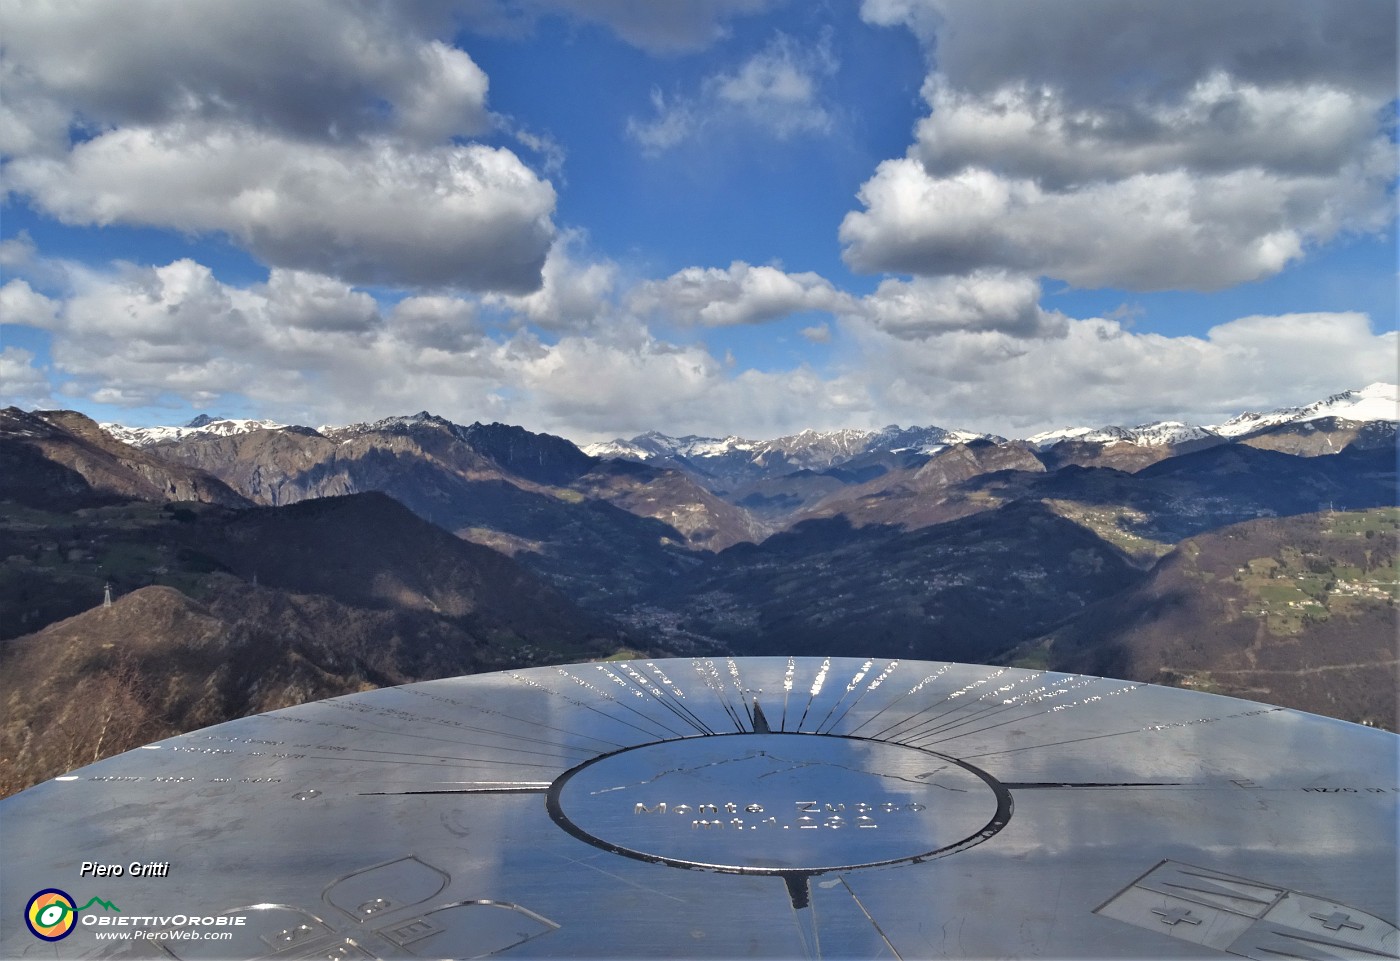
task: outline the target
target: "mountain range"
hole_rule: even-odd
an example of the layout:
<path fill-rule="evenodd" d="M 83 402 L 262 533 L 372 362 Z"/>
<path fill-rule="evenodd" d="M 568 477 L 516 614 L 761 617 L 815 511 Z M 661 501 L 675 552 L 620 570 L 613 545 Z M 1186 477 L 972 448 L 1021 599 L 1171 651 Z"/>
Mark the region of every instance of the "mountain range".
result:
<path fill-rule="evenodd" d="M 787 653 L 950 659 L 1070 669 L 1239 693 L 1395 729 L 1396 479 L 1396 387 L 1377 384 L 1301 407 L 1241 415 L 1214 427 L 1171 424 L 1067 430 L 1017 440 L 933 427 L 802 433 L 767 441 L 648 435 L 589 447 L 504 424 L 460 425 L 427 412 L 335 428 L 204 417 L 172 429 L 100 425 L 73 411 L 0 411 L 0 638 L 0 690 L 8 716 L 0 739 L 0 779 L 8 788 L 86 757 L 39 758 L 37 744 L 119 744 L 305 698 L 471 670 L 634 652 L 680 655 Z M 63 693 L 68 682 L 111 709 L 99 737 Z M 117 738 L 116 717 L 139 717 Z M 117 602 L 99 606 L 107 583 Z"/>

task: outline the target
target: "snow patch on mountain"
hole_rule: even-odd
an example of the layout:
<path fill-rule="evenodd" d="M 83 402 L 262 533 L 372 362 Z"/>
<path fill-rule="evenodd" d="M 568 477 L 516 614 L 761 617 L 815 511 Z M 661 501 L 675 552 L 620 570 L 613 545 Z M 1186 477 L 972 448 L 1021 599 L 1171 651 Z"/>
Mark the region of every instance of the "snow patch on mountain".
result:
<path fill-rule="evenodd" d="M 146 447 L 163 442 L 178 441 L 191 436 L 231 436 L 258 430 L 277 430 L 288 426 L 276 421 L 261 419 L 213 418 L 207 415 L 200 415 L 183 426 L 128 427 L 114 422 L 99 423 L 101 429 L 116 440 L 134 447 Z"/>
<path fill-rule="evenodd" d="M 1039 450 L 1045 450 L 1063 441 L 1071 441 L 1102 444 L 1127 443 L 1139 446 L 1170 446 L 1217 437 L 1216 433 L 1208 428 L 1176 421 L 1158 421 L 1131 428 L 1108 426 L 1099 428 L 1071 427 L 1035 434 L 1025 440 Z"/>
<path fill-rule="evenodd" d="M 731 435 L 723 438 L 688 435 L 676 437 L 653 431 L 635 437 L 585 445 L 581 449 L 590 456 L 641 461 L 752 464 L 760 468 L 769 464 L 822 470 L 871 452 L 931 454 L 953 444 L 987 441 L 1004 444 L 1005 437 L 965 430 L 890 425 L 876 431 L 849 429 L 830 431 L 809 430 L 769 440 L 754 440 Z M 1400 422 L 1400 395 L 1395 384 L 1376 383 L 1357 390 L 1348 390 L 1308 405 L 1241 414 L 1218 425 L 1202 426 L 1166 420 L 1133 427 L 1067 427 L 1031 435 L 1025 441 L 1041 451 L 1066 440 L 1105 444 L 1174 445 L 1214 438 L 1230 439 L 1271 426 L 1333 417 L 1356 422 Z M 287 425 L 268 419 L 215 418 L 203 414 L 183 426 L 130 427 L 110 422 L 99 425 L 118 441 L 140 447 L 202 435 L 228 436 L 263 429 L 284 429 Z M 343 436 L 373 432 L 400 431 L 417 426 L 436 426 L 456 432 L 471 431 L 425 410 L 414 414 L 385 418 L 374 422 L 317 428 L 322 434 Z"/>
<path fill-rule="evenodd" d="M 452 429 L 458 426 L 446 419 L 424 410 L 414 414 L 393 416 L 370 422 L 358 422 L 344 426 L 325 425 L 317 428 L 318 432 L 330 436 L 336 434 L 343 435 L 402 431 L 409 428 L 425 425 Z"/>
<path fill-rule="evenodd" d="M 1217 438 L 1218 434 L 1206 427 L 1174 421 L 1161 421 L 1138 426 L 1132 429 L 1132 442 L 1139 446 L 1177 445 L 1193 441 Z"/>
<path fill-rule="evenodd" d="M 1063 441 L 1071 441 L 1106 444 L 1125 442 L 1130 443 L 1135 441 L 1135 434 L 1130 429 L 1113 426 L 1099 428 L 1079 427 L 1067 427 L 1035 434 L 1025 439 L 1030 444 L 1040 450 L 1045 450 Z"/>
<path fill-rule="evenodd" d="M 1212 428 L 1217 434 L 1226 437 L 1236 437 L 1261 429 L 1286 423 L 1303 422 L 1332 417 L 1355 422 L 1400 421 L 1400 392 L 1397 385 L 1377 382 L 1360 389 L 1344 391 L 1306 406 L 1280 408 L 1262 413 L 1246 412 Z"/>
<path fill-rule="evenodd" d="M 1173 421 L 1161 421 L 1130 428 L 1111 426 L 1098 428 L 1068 427 L 1032 435 L 1025 440 L 1039 450 L 1045 450 L 1064 440 L 1104 444 L 1124 442 L 1141 446 L 1174 445 L 1215 438 L 1230 439 L 1281 424 L 1311 421 L 1330 417 L 1357 422 L 1400 421 L 1400 401 L 1395 384 L 1376 383 L 1358 390 L 1344 391 L 1309 405 L 1279 408 L 1265 412 L 1245 412 L 1218 425 L 1202 426 Z"/>
<path fill-rule="evenodd" d="M 660 459 L 684 459 L 724 457 L 738 452 L 745 453 L 757 446 L 756 442 L 735 436 L 716 438 L 693 435 L 675 437 L 652 431 L 627 440 L 620 437 L 611 441 L 583 445 L 581 449 L 591 456 L 607 459 L 611 458 L 626 459 L 645 462 Z"/>
<path fill-rule="evenodd" d="M 875 453 L 916 453 L 928 455 L 954 444 L 983 440 L 1001 443 L 1006 439 L 978 432 L 928 427 L 889 425 L 877 431 L 854 429 L 823 431 L 808 429 L 795 434 L 759 441 L 734 436 L 717 438 L 695 436 L 673 437 L 655 432 L 586 445 L 582 449 L 592 457 L 624 459 L 664 465 L 689 466 L 717 477 L 740 478 L 805 469 L 819 471 L 837 467 L 860 456 Z"/>

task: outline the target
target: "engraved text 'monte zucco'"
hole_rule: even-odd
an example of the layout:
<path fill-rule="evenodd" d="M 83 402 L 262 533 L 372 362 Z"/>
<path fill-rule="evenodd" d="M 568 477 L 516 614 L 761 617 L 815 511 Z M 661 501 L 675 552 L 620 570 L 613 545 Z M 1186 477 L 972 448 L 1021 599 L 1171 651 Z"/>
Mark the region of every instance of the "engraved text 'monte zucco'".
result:
<path fill-rule="evenodd" d="M 794 801 L 795 810 L 786 812 L 791 818 L 780 818 L 786 807 L 778 804 L 771 813 L 762 803 L 739 804 L 732 802 L 723 803 L 671 804 L 661 802 L 651 805 L 639 801 L 634 806 L 634 815 L 665 815 L 694 816 L 690 824 L 693 829 L 729 828 L 736 830 L 767 828 L 819 830 L 851 827 L 870 829 L 879 827 L 874 815 L 916 814 L 925 810 L 927 806 L 919 802 L 882 801 L 877 803 L 859 802 L 850 804 L 813 801 Z M 736 816 L 741 813 L 758 816 L 747 819 Z M 726 821 L 722 815 L 731 815 Z"/>

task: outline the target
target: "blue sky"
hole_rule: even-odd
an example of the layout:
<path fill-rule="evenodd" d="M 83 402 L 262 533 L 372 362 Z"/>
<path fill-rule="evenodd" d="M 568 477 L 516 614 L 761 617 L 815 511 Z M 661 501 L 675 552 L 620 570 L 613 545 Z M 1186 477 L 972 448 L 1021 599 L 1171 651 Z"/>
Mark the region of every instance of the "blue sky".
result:
<path fill-rule="evenodd" d="M 1206 422 L 1396 378 L 1396 12 L 1392 2 L 1082 0 L 1073 4 L 972 0 L 785 3 L 774 0 L 468 0 L 441 3 L 96 1 L 53 7 L 13 4 L 0 9 L 0 152 L 5 190 L 0 233 L 0 402 L 66 408 L 134 425 L 182 422 L 201 412 L 323 425 L 428 409 L 461 422 L 496 419 L 585 441 L 649 431 L 766 437 L 803 429 L 921 423 L 1022 435 L 1048 427 L 1178 418 Z"/>

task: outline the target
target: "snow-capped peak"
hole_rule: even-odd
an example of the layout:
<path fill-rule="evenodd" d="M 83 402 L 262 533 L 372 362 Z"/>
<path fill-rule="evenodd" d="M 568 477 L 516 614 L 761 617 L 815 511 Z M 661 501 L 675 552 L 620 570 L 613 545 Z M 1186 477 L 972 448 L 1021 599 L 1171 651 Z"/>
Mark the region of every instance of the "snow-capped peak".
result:
<path fill-rule="evenodd" d="M 617 439 L 609 441 L 581 445 L 581 449 L 590 456 L 602 459 L 623 459 L 645 461 L 655 456 L 654 452 L 638 446 L 618 437 Z"/>
<path fill-rule="evenodd" d="M 1361 389 L 1345 391 L 1303 408 L 1299 421 L 1307 421 L 1330 417 L 1354 421 L 1400 421 L 1400 392 L 1396 385 L 1377 382 Z"/>
<path fill-rule="evenodd" d="M 360 422 L 338 427 L 329 425 L 318 428 L 319 433 L 328 434 L 335 433 L 356 434 L 394 431 L 421 425 L 451 428 L 458 426 L 446 419 L 424 410 L 410 415 L 399 415 L 388 417 L 372 422 Z"/>
<path fill-rule="evenodd" d="M 1120 442 L 1132 442 L 1134 433 L 1126 428 L 1111 426 L 1099 428 L 1079 427 L 1067 427 L 1039 433 L 1026 438 L 1027 442 L 1039 449 L 1043 450 L 1063 441 L 1076 441 L 1105 444 Z"/>
<path fill-rule="evenodd" d="M 1159 421 L 1135 427 L 1132 431 L 1132 442 L 1140 446 L 1176 445 L 1192 441 L 1212 438 L 1218 436 L 1214 431 L 1201 426 L 1175 421 Z"/>
<path fill-rule="evenodd" d="M 1310 421 L 1330 417 L 1359 422 L 1386 421 L 1400 421 L 1400 393 L 1396 385 L 1378 382 L 1357 390 L 1347 390 L 1306 406 L 1278 408 L 1264 413 L 1246 412 L 1210 429 L 1223 437 L 1235 437 L 1268 427 L 1286 423 Z"/>
<path fill-rule="evenodd" d="M 1098 428 L 1070 427 L 1039 433 L 1025 439 L 1038 450 L 1045 450 L 1064 440 L 1103 444 L 1128 443 L 1140 446 L 1154 446 L 1175 445 L 1216 436 L 1215 432 L 1210 429 L 1177 421 L 1157 421 L 1131 428 L 1108 426 Z"/>
<path fill-rule="evenodd" d="M 583 445 L 581 449 L 591 456 L 603 458 L 617 458 L 641 461 L 648 461 L 659 458 L 710 458 L 721 457 L 737 452 L 747 452 L 756 447 L 755 442 L 733 435 L 723 438 L 690 435 L 675 437 L 655 431 L 651 431 L 628 440 L 619 438 L 609 441 Z"/>
<path fill-rule="evenodd" d="M 98 424 L 102 430 L 115 439 L 134 447 L 144 447 L 168 441 L 176 441 L 192 436 L 229 436 L 259 430 L 277 430 L 287 426 L 278 422 L 264 419 L 212 418 L 207 415 L 200 415 L 184 426 L 129 427 L 112 422 Z"/>

